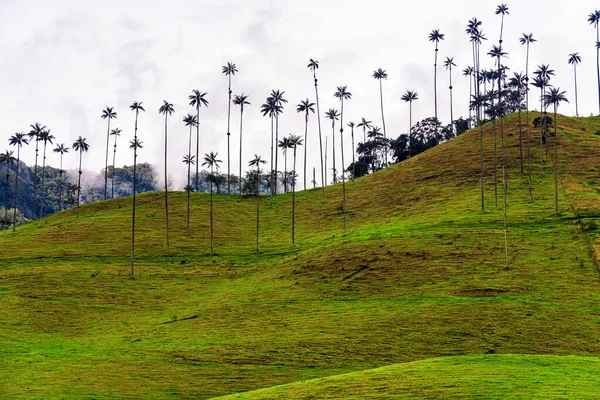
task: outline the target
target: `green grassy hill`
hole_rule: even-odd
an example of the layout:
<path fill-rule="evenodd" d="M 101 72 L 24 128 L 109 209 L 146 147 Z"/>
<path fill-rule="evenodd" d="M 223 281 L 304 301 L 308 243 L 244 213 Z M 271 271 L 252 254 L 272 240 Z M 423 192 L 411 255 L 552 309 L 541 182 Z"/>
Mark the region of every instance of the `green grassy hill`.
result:
<path fill-rule="evenodd" d="M 513 364 L 513 358 L 467 358 L 459 362 L 460 356 L 484 354 L 565 355 L 592 357 L 600 355 L 597 333 L 600 322 L 600 291 L 595 257 L 596 218 L 600 213 L 598 154 L 600 149 L 600 118 L 559 118 L 560 155 L 560 215 L 555 215 L 550 160 L 542 177 L 539 166 L 539 133 L 531 130 L 533 201 L 529 199 L 527 178 L 519 172 L 517 115 L 507 118 L 509 149 L 509 268 L 504 267 L 502 188 L 499 184 L 499 208 L 494 205 L 492 124 L 485 125 L 486 213 L 480 211 L 479 182 L 479 129 L 475 129 L 418 156 L 370 176 L 347 183 L 348 235 L 342 236 L 341 185 L 326 188 L 325 199 L 319 189 L 297 193 L 296 246 L 291 246 L 291 195 L 261 199 L 261 253 L 254 254 L 255 199 L 215 195 L 215 257 L 209 257 L 208 194 L 193 193 L 191 232 L 185 230 L 186 193 L 171 193 L 171 250 L 165 252 L 163 196 L 160 192 L 138 196 L 137 279 L 128 280 L 131 198 L 123 198 L 84 206 L 78 219 L 72 209 L 50 216 L 42 229 L 35 222 L 0 235 L 0 397 L 205 398 L 439 357 L 454 356 L 446 361 L 422 361 L 421 375 L 426 376 L 428 365 L 476 364 L 463 370 L 461 384 L 468 387 L 469 372 L 485 361 Z M 545 362 L 560 367 L 559 358 L 547 358 Z M 311 390 L 322 390 L 322 381 L 318 380 Z M 413 364 L 403 364 L 396 367 L 399 372 Z M 368 371 L 355 376 L 371 376 Z"/>

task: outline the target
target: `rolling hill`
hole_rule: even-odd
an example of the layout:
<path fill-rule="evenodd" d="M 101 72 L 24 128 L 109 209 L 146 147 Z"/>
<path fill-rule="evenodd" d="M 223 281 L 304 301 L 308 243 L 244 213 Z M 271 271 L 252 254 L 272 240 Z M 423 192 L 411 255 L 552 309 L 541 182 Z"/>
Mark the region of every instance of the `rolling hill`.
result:
<path fill-rule="evenodd" d="M 559 118 L 560 213 L 555 215 L 551 159 L 541 175 L 538 132 L 531 130 L 533 199 L 529 198 L 527 177 L 519 172 L 518 115 L 507 117 L 509 167 L 508 212 L 509 267 L 504 264 L 502 185 L 498 185 L 499 201 L 495 207 L 493 180 L 493 125 L 485 124 L 486 211 L 481 213 L 479 179 L 479 128 L 473 130 L 406 161 L 347 184 L 348 234 L 343 236 L 342 185 L 327 187 L 324 199 L 319 189 L 297 193 L 296 246 L 291 246 L 291 194 L 260 199 L 261 225 L 260 253 L 254 253 L 256 199 L 233 196 L 215 195 L 215 257 L 209 256 L 208 193 L 192 193 L 192 230 L 185 230 L 186 193 L 171 193 L 171 249 L 165 250 L 163 193 L 149 193 L 138 196 L 137 255 L 136 280 L 128 280 L 131 198 L 122 198 L 85 205 L 78 219 L 71 209 L 48 217 L 42 229 L 34 222 L 0 235 L 0 397 L 207 398 L 272 387 L 245 397 L 268 398 L 297 389 L 297 397 L 320 396 L 336 385 L 336 397 L 365 397 L 389 390 L 401 396 L 420 386 L 427 395 L 478 397 L 486 391 L 480 371 L 507 371 L 521 377 L 522 386 L 499 382 L 495 387 L 498 393 L 509 390 L 529 396 L 539 386 L 570 382 L 569 393 L 587 393 L 600 351 L 597 335 L 600 318 L 600 301 L 596 218 L 600 215 L 600 176 L 596 155 L 600 149 L 600 118 Z M 531 379 L 531 373 L 543 369 L 557 372 Z M 579 367 L 581 380 L 564 378 Z M 411 372 L 413 381 L 401 379 Z"/>

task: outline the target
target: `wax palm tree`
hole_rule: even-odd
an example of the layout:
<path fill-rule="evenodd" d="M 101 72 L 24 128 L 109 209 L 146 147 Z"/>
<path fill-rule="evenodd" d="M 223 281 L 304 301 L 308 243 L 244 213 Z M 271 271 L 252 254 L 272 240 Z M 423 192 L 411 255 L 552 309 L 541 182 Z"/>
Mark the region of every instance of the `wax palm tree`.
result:
<path fill-rule="evenodd" d="M 352 179 L 354 183 L 355 171 L 355 151 L 354 132 L 354 128 L 356 125 L 354 122 L 350 121 L 347 126 L 350 127 L 351 131 L 352 152 Z"/>
<path fill-rule="evenodd" d="M 402 95 L 401 100 L 409 103 L 409 135 L 412 136 L 412 102 L 418 100 L 418 93 L 415 91 L 407 90 L 407 92 L 406 93 Z"/>
<path fill-rule="evenodd" d="M 524 75 L 520 73 L 514 73 L 512 78 L 509 81 L 508 86 L 516 91 L 517 95 L 519 130 L 519 142 L 520 164 L 520 168 L 522 175 L 524 171 L 523 160 L 522 132 L 521 114 L 522 94 L 527 86 L 526 80 Z"/>
<path fill-rule="evenodd" d="M 191 95 L 187 96 L 190 101 L 188 104 L 196 108 L 196 121 L 197 119 L 196 130 L 197 133 L 196 138 L 196 159 L 200 158 L 199 157 L 199 139 L 200 117 L 200 106 L 208 107 L 209 103 L 205 98 L 207 94 L 206 92 L 202 92 L 198 90 L 193 90 Z M 198 191 L 199 189 L 199 167 L 196 163 L 195 182 L 195 190 Z M 233 65 L 234 70 L 236 65 Z M 234 71 L 237 72 L 237 70 Z"/>
<path fill-rule="evenodd" d="M 432 31 L 429 35 L 429 41 L 433 42 L 435 43 L 434 76 L 434 98 L 435 116 L 436 120 L 438 119 L 437 102 L 437 64 L 438 54 L 439 48 L 438 50 L 439 41 L 444 39 L 445 35 L 441 33 L 438 29 Z"/>
<path fill-rule="evenodd" d="M 183 119 L 185 126 L 189 126 L 188 154 L 188 155 L 184 157 L 184 162 L 187 166 L 187 185 L 186 189 L 187 193 L 187 217 L 186 228 L 189 234 L 190 226 L 190 209 L 191 193 L 192 189 L 191 184 L 191 166 L 194 165 L 194 157 L 191 153 L 191 142 L 192 128 L 198 125 L 198 121 L 196 116 L 191 114 L 187 114 Z"/>
<path fill-rule="evenodd" d="M 63 209 L 62 194 L 63 172 L 64 174 L 63 165 L 63 156 L 64 154 L 69 152 L 69 148 L 67 147 L 63 144 L 57 144 L 57 145 L 53 150 L 54 153 L 58 153 L 60 154 L 60 158 L 59 181 L 59 209 L 61 210 Z"/>
<path fill-rule="evenodd" d="M 16 229 L 16 214 L 17 208 L 18 188 L 19 178 L 20 154 L 20 150 L 23 145 L 29 144 L 29 140 L 25 138 L 25 133 L 20 132 L 15 134 L 9 138 L 9 145 L 17 147 L 16 175 L 15 185 L 13 217 L 13 231 L 17 230 Z"/>
<path fill-rule="evenodd" d="M 449 83 L 450 97 L 450 105 L 451 123 L 453 131 L 454 132 L 453 106 L 453 102 L 452 89 L 453 91 L 452 82 L 452 66 L 456 67 L 456 65 L 453 60 L 453 58 L 446 57 L 446 61 L 445 59 L 443 66 L 444 64 L 445 69 L 449 71 L 449 79 L 450 85 Z"/>
<path fill-rule="evenodd" d="M 283 111 L 283 104 L 288 102 L 283 96 L 285 92 L 278 90 L 272 90 L 270 95 L 268 99 L 276 106 L 275 121 L 275 143 L 278 143 L 279 122 L 279 116 Z M 274 194 L 277 194 L 277 187 L 278 163 L 278 152 L 275 148 L 275 171 L 274 178 L 275 182 L 274 189 Z"/>
<path fill-rule="evenodd" d="M 227 132 L 228 161 L 227 162 L 228 167 L 227 178 L 228 194 L 230 194 L 230 177 L 231 179 L 230 170 L 230 118 L 232 97 L 231 82 L 231 77 L 237 73 L 238 71 L 235 64 L 230 62 L 226 62 L 228 63 L 222 67 L 222 73 L 228 77 L 228 109 Z"/>
<path fill-rule="evenodd" d="M 247 101 L 249 96 L 242 93 L 240 96 L 236 95 L 233 100 L 233 103 L 240 106 L 240 139 L 239 162 L 239 191 L 240 197 L 242 194 L 242 143 L 243 121 L 243 117 L 244 105 L 250 105 L 251 103 Z"/>
<path fill-rule="evenodd" d="M 39 138 L 43 143 L 43 156 L 42 179 L 41 185 L 40 204 L 40 228 L 42 225 L 43 212 L 44 200 L 44 191 L 45 175 L 46 153 L 47 143 L 53 144 L 53 140 L 56 138 L 51 134 L 48 128 L 41 133 Z"/>
<path fill-rule="evenodd" d="M 332 140 L 333 162 L 333 184 L 337 183 L 336 167 L 335 156 L 335 121 L 339 119 L 340 114 L 339 114 L 338 110 L 334 109 L 329 109 L 326 113 L 326 118 L 331 120 L 332 122 L 332 131 L 333 135 Z"/>
<path fill-rule="evenodd" d="M 483 213 L 485 210 L 485 205 L 484 182 L 483 155 L 483 124 L 480 124 L 480 174 L 481 196 L 481 207 Z M 470 108 L 473 110 L 485 109 L 489 104 L 487 100 L 486 96 L 480 95 L 473 95 L 470 104 Z"/>
<path fill-rule="evenodd" d="M 268 97 L 263 105 L 261 105 L 261 111 L 264 116 L 269 116 L 271 123 L 271 169 L 269 181 L 270 181 L 270 202 L 272 207 L 272 202 L 274 190 L 274 186 L 276 185 L 276 177 L 274 173 L 274 133 L 274 120 L 276 115 L 282 111 L 281 107 L 276 105 L 270 97 Z"/>
<path fill-rule="evenodd" d="M 473 62 L 475 73 L 475 80 L 476 84 L 474 90 L 474 95 L 478 97 L 481 93 L 480 86 L 481 81 L 480 78 L 480 46 L 483 40 L 487 40 L 480 28 L 482 22 L 474 18 L 468 21 L 466 32 L 469 35 L 472 46 Z M 481 113 L 482 109 L 476 109 L 476 115 L 477 123 L 479 124 L 481 120 Z"/>
<path fill-rule="evenodd" d="M 305 145 L 304 158 L 304 190 L 306 190 L 306 180 L 307 174 L 306 170 L 307 166 L 307 133 L 309 114 L 310 112 L 314 113 L 315 111 L 314 109 L 315 103 L 311 103 L 308 98 L 302 101 L 298 104 L 296 109 L 298 113 L 303 112 L 305 115 L 305 124 L 304 141 Z"/>
<path fill-rule="evenodd" d="M 115 173 L 116 159 L 117 143 L 117 139 L 120 135 L 123 132 L 118 128 L 116 128 L 111 131 L 110 135 L 115 137 L 114 138 L 113 159 L 112 165 L 111 186 L 111 198 L 114 198 L 114 193 Z"/>
<path fill-rule="evenodd" d="M 579 116 L 578 111 L 578 94 L 577 81 L 577 77 L 576 68 L 577 64 L 581 62 L 581 58 L 577 52 L 569 54 L 568 63 L 573 65 L 574 71 L 574 78 L 575 94 L 576 110 L 576 114 L 577 118 Z"/>
<path fill-rule="evenodd" d="M 288 137 L 287 137 L 282 138 L 278 143 L 278 147 L 282 149 L 282 151 L 284 154 L 284 172 L 283 181 L 284 189 L 284 193 L 288 193 L 287 178 L 287 151 L 290 147 L 291 148 L 289 139 Z"/>
<path fill-rule="evenodd" d="M 543 98 L 546 92 L 546 88 L 550 86 L 550 82 L 551 76 L 554 76 L 554 70 L 550 69 L 549 65 L 541 64 L 534 73 L 538 79 L 534 79 L 533 85 L 541 88 L 540 105 L 540 117 L 546 116 L 547 112 Z M 543 140 L 543 134 L 545 127 L 545 123 L 540 124 L 540 145 L 541 171 L 543 175 L 543 149 L 544 145 Z M 545 121 L 544 117 L 541 121 Z"/>
<path fill-rule="evenodd" d="M 598 86 L 599 106 L 600 108 L 600 48 L 598 45 L 600 42 L 600 29 L 599 25 L 600 19 L 600 10 L 595 10 L 594 12 L 589 14 L 588 18 L 588 22 L 593 25 L 596 30 L 596 42 L 597 64 L 597 70 Z"/>
<path fill-rule="evenodd" d="M 30 125 L 31 130 L 28 134 L 29 140 L 31 142 L 35 141 L 36 146 L 35 149 L 35 161 L 34 170 L 33 193 L 33 217 L 37 219 L 37 184 L 38 178 L 37 174 L 38 168 L 39 141 L 40 136 L 42 132 L 46 130 L 47 128 L 38 123 L 34 123 L 36 124 Z"/>
<path fill-rule="evenodd" d="M 380 102 L 382 118 L 383 133 L 383 137 L 386 138 L 386 128 L 384 116 L 383 102 L 382 87 L 382 80 L 387 79 L 388 77 L 386 70 L 382 70 L 380 67 L 378 70 L 374 71 L 373 76 L 373 78 L 378 80 L 379 81 L 380 91 Z M 387 165 L 387 154 L 386 152 L 385 158 L 385 162 Z"/>
<path fill-rule="evenodd" d="M 203 165 L 211 168 L 211 175 L 215 174 L 214 173 L 214 169 L 219 169 L 219 165 L 222 161 L 217 159 L 218 153 L 211 152 L 206 154 L 205 153 Z M 214 255 L 214 248 L 213 213 L 213 184 L 211 180 L 210 203 L 210 256 Z"/>
<path fill-rule="evenodd" d="M 167 170 L 168 162 L 167 156 L 168 154 L 168 117 L 174 112 L 175 112 L 173 104 L 170 103 L 164 99 L 163 104 L 159 109 L 158 112 L 165 116 L 165 124 L 164 128 L 165 134 L 165 150 L 164 177 L 165 199 L 165 223 L 166 245 L 168 251 L 169 249 L 169 226 L 168 191 L 168 168 Z M 199 132 L 198 137 L 199 139 Z"/>
<path fill-rule="evenodd" d="M 473 94 L 473 83 L 474 69 L 472 66 L 468 66 L 462 70 L 464 76 L 469 78 L 469 103 Z M 472 115 L 472 111 L 471 107 L 467 107 L 469 108 L 469 129 L 471 126 Z"/>
<path fill-rule="evenodd" d="M 363 143 L 366 143 L 366 130 L 371 128 L 372 121 L 367 121 L 364 117 L 361 118 L 361 122 L 356 126 L 363 129 Z"/>
<path fill-rule="evenodd" d="M 558 172 L 557 163 L 558 165 L 557 150 L 557 143 L 558 139 L 557 132 L 557 110 L 561 102 L 568 102 L 568 100 L 565 96 L 565 91 L 561 91 L 560 88 L 551 88 L 548 93 L 545 93 L 543 97 L 544 104 L 548 107 L 549 106 L 553 106 L 554 116 L 554 159 L 553 163 L 554 171 L 555 211 L 558 215 L 558 180 L 557 178 Z"/>
<path fill-rule="evenodd" d="M 136 173 L 137 159 L 137 149 L 143 148 L 143 142 L 141 142 L 137 136 L 137 129 L 133 140 L 130 143 L 130 149 L 133 149 L 134 153 L 133 178 L 133 201 L 132 216 L 131 255 L 131 265 L 130 278 L 134 280 L 135 245 L 135 228 L 136 206 L 136 187 L 137 177 Z M 131 109 L 136 111 L 136 120 L 139 110 L 143 110 L 140 103 L 135 102 L 136 107 L 130 106 Z"/>
<path fill-rule="evenodd" d="M 344 226 L 344 234 L 346 234 L 346 206 L 346 197 L 345 174 L 344 149 L 343 140 L 343 126 L 344 100 L 348 100 L 352 98 L 352 94 L 347 91 L 347 86 L 339 86 L 333 96 L 340 99 L 340 139 L 341 155 L 342 167 L 341 172 L 343 188 L 343 204 Z M 386 149 L 386 158 L 387 156 L 387 147 Z"/>
<path fill-rule="evenodd" d="M 526 136 L 527 136 L 528 156 L 528 176 L 530 192 L 530 200 L 532 200 L 531 175 L 530 141 L 529 111 L 529 59 L 530 47 L 531 43 L 538 41 L 533 38 L 533 33 L 527 34 L 523 33 L 521 38 L 518 39 L 521 44 L 526 46 L 526 58 L 525 81 L 526 85 L 525 90 L 525 98 L 526 120 L 527 131 Z"/>
<path fill-rule="evenodd" d="M 73 150 L 78 151 L 80 156 L 79 163 L 78 179 L 77 190 L 77 204 L 76 202 L 77 210 L 77 218 L 79 215 L 80 198 L 81 186 L 82 164 L 82 156 L 83 152 L 87 152 L 89 149 L 89 145 L 86 141 L 86 138 L 79 137 L 72 145 Z"/>
<path fill-rule="evenodd" d="M 14 151 L 5 150 L 7 151 L 4 153 L 0 153 L 0 164 L 6 164 L 6 173 L 5 196 L 5 215 L 3 220 L 3 224 L 9 225 L 10 224 L 8 216 L 9 204 L 9 184 L 10 170 L 10 166 L 15 164 L 16 159 L 13 155 Z M 15 199 L 16 197 L 16 191 L 15 193 Z"/>
<path fill-rule="evenodd" d="M 259 253 L 259 198 L 260 170 L 260 164 L 266 164 L 266 160 L 262 160 L 261 157 L 255 154 L 254 159 L 251 160 L 248 165 L 251 167 L 256 167 L 256 188 L 255 192 L 256 198 L 256 252 Z"/>
<path fill-rule="evenodd" d="M 320 112 L 318 92 L 318 81 L 316 75 L 316 71 L 319 67 L 319 62 L 311 58 L 307 66 L 313 73 L 314 82 L 316 98 L 317 111 L 318 127 L 319 133 L 320 155 L 321 170 L 322 186 L 322 193 L 324 198 L 325 192 L 325 174 L 323 149 L 322 136 L 321 126 L 320 119 Z"/>
<path fill-rule="evenodd" d="M 292 246 L 295 246 L 295 194 L 296 172 L 296 157 L 297 147 L 303 145 L 303 139 L 299 136 L 290 134 L 289 139 L 288 137 L 290 148 L 294 149 L 293 150 L 293 161 L 292 184 Z"/>
<path fill-rule="evenodd" d="M 108 167 L 108 156 L 109 150 L 110 128 L 110 121 L 117 118 L 117 114 L 112 107 L 107 106 L 102 112 L 101 119 L 107 119 L 107 134 L 106 147 L 105 168 L 105 172 L 104 199 L 107 200 L 107 191 L 108 173 L 107 175 Z"/>
<path fill-rule="evenodd" d="M 506 4 L 500 4 L 496 9 L 495 14 L 497 15 L 501 15 L 501 27 L 500 34 L 499 45 L 502 46 L 503 40 L 503 38 L 504 16 L 509 14 L 508 8 Z"/>

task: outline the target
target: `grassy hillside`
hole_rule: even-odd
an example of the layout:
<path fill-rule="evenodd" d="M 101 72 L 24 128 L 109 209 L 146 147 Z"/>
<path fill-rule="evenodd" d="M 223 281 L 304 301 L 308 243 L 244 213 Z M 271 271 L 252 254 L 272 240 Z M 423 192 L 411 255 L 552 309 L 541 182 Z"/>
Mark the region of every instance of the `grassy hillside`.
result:
<path fill-rule="evenodd" d="M 560 398 L 594 399 L 598 396 L 597 389 L 600 384 L 600 362 L 599 358 L 576 357 L 505 355 L 477 355 L 475 356 L 447 357 L 394 365 L 375 369 L 285 385 L 250 392 L 243 394 L 226 396 L 221 399 L 305 399 L 309 398 L 330 399 L 348 398 L 357 399 L 413 399 L 417 398 L 488 399 L 537 399 Z"/>
<path fill-rule="evenodd" d="M 348 235 L 342 236 L 341 185 L 328 188 L 324 199 L 318 189 L 297 193 L 297 246 L 291 247 L 290 229 L 291 195 L 261 199 L 261 253 L 254 254 L 255 199 L 215 195 L 215 257 L 209 257 L 208 194 L 193 193 L 192 230 L 185 232 L 186 194 L 173 192 L 170 198 L 172 231 L 170 252 L 165 251 L 163 202 L 160 192 L 138 196 L 138 280 L 127 280 L 129 249 L 130 197 L 84 206 L 78 219 L 72 209 L 49 217 L 43 229 L 33 223 L 0 235 L 0 365 L 0 397 L 170 397 L 205 398 L 436 357 L 497 353 L 600 356 L 597 330 L 600 319 L 599 275 L 589 251 L 596 236 L 595 218 L 600 214 L 599 176 L 596 158 L 600 145 L 600 118 L 559 118 L 560 153 L 560 215 L 554 215 L 553 184 L 550 168 L 539 174 L 539 142 L 532 136 L 533 200 L 529 199 L 526 177 L 519 173 L 517 115 L 507 120 L 510 159 L 508 203 L 510 266 L 505 268 L 501 208 L 494 207 L 492 123 L 485 125 L 486 213 L 480 211 L 479 184 L 479 130 L 474 130 L 396 166 L 348 183 Z"/>

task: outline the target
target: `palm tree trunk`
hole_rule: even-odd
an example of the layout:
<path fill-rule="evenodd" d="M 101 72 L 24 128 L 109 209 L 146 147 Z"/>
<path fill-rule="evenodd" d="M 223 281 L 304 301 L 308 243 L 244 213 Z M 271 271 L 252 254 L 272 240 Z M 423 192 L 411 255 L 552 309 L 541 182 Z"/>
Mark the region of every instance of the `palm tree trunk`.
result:
<path fill-rule="evenodd" d="M 600 47 L 597 47 L 597 69 L 598 85 L 599 105 L 599 109 L 600 107 Z M 600 43 L 600 33 L 599 29 L 598 22 L 596 22 L 596 26 L 597 38 L 596 43 Z"/>
<path fill-rule="evenodd" d="M 363 143 L 366 143 L 366 126 L 363 126 Z"/>
<path fill-rule="evenodd" d="M 470 104 L 472 96 L 472 77 L 473 76 L 469 75 L 469 96 L 467 104 L 468 105 Z M 469 107 L 469 120 L 468 127 L 470 128 L 472 127 L 471 123 L 472 119 L 472 110 L 470 106 Z"/>
<path fill-rule="evenodd" d="M 277 147 L 278 139 L 278 114 L 276 114 L 275 119 L 275 166 L 274 187 L 274 192 L 275 196 L 277 193 L 277 189 L 278 183 L 277 185 L 278 165 L 278 151 Z"/>
<path fill-rule="evenodd" d="M 434 70 L 434 103 L 435 117 L 436 121 L 438 119 L 437 98 L 437 68 L 438 48 L 438 42 L 436 41 L 435 53 Z"/>
<path fill-rule="evenodd" d="M 352 166 L 353 164 L 352 173 L 352 179 L 356 178 L 355 177 L 355 149 L 354 136 L 353 131 L 354 127 L 352 127 L 351 130 L 352 149 L 352 157 L 353 161 Z"/>
<path fill-rule="evenodd" d="M 307 136 L 308 118 L 308 114 L 309 110 L 307 108 L 305 116 L 305 124 L 304 145 L 304 150 L 305 148 L 304 157 L 304 172 L 303 176 L 304 180 L 304 190 L 306 190 L 307 164 Z"/>
<path fill-rule="evenodd" d="M 543 103 L 543 99 L 544 89 L 542 86 L 541 90 L 540 99 L 540 153 L 541 171 L 542 177 L 544 173 L 543 146 L 543 132 L 544 124 Z"/>
<path fill-rule="evenodd" d="M 19 178 L 20 156 L 20 149 L 21 145 L 17 143 L 17 157 L 16 172 L 15 189 L 14 200 L 13 221 L 13 232 L 16 231 L 16 214 L 17 210 L 18 188 Z"/>
<path fill-rule="evenodd" d="M 165 192 L 165 226 L 166 242 L 167 252 L 169 249 L 169 214 L 168 209 L 169 211 L 168 204 L 168 170 L 167 166 L 168 144 L 168 112 L 169 111 L 165 110 L 165 162 L 164 166 L 165 178 L 164 182 Z M 113 168 L 113 176 L 114 174 L 114 166 Z M 116 134 L 115 139 L 116 141 Z"/>
<path fill-rule="evenodd" d="M 342 178 L 343 198 L 342 208 L 344 221 L 344 234 L 345 236 L 347 231 L 346 218 L 346 190 L 344 170 L 344 157 L 343 134 L 343 96 L 341 99 L 340 128 L 340 137 L 341 155 L 342 167 L 341 174 Z"/>
<path fill-rule="evenodd" d="M 318 92 L 318 88 L 316 74 L 316 70 L 313 70 L 314 83 L 315 87 L 316 99 L 317 110 L 318 126 L 319 133 L 320 155 L 321 169 L 322 187 L 322 191 L 323 197 L 325 196 L 326 174 L 323 161 L 324 159 L 323 152 L 322 135 L 320 117 L 320 110 Z"/>
<path fill-rule="evenodd" d="M 39 142 L 36 137 L 36 143 L 35 154 L 36 152 L 35 161 L 34 171 L 33 194 L 33 217 L 37 219 L 37 184 L 38 156 L 38 148 Z"/>
<path fill-rule="evenodd" d="M 293 164 L 293 179 L 291 183 L 292 185 L 292 246 L 295 246 L 295 182 L 296 160 L 296 146 L 294 146 L 294 150 L 293 157 L 294 157 Z"/>
<path fill-rule="evenodd" d="M 453 109 L 453 102 L 452 89 L 453 91 L 452 82 L 452 66 L 449 67 L 450 83 L 449 89 L 450 91 L 450 107 L 451 121 L 452 133 L 454 133 L 454 128 Z"/>
<path fill-rule="evenodd" d="M 230 121 L 231 101 L 231 97 L 232 93 L 231 88 L 231 74 L 229 74 L 228 77 L 229 84 L 228 85 L 228 100 L 229 98 L 228 107 L 228 112 L 227 135 L 227 142 L 228 162 L 227 160 L 228 168 L 228 173 L 227 171 L 228 176 L 227 180 L 228 194 L 230 194 Z M 211 249 L 211 256 L 212 254 L 212 247 Z"/>
<path fill-rule="evenodd" d="M 200 102 L 199 101 L 196 105 L 197 113 L 197 121 L 198 123 L 196 127 L 197 132 L 196 143 L 196 162 L 195 185 L 195 189 L 197 193 L 199 190 L 199 133 L 200 119 L 199 110 L 200 106 Z M 229 129 L 228 127 L 228 131 L 229 133 Z"/>
<path fill-rule="evenodd" d="M 81 168 L 82 162 L 82 150 L 80 147 L 80 155 L 79 168 L 78 175 L 79 173 L 78 181 L 78 185 L 77 190 L 78 194 L 77 203 L 77 217 L 79 217 L 80 198 L 81 180 L 81 176 L 82 172 Z"/>
<path fill-rule="evenodd" d="M 43 214 L 44 198 L 44 194 L 45 172 L 46 150 L 47 143 L 48 142 L 44 141 L 43 153 L 43 157 L 42 178 L 41 190 L 40 199 L 40 227 L 42 227 Z"/>
<path fill-rule="evenodd" d="M 259 185 L 260 173 L 259 164 L 257 161 L 257 166 L 256 187 L 256 251 L 258 254 L 259 250 Z"/>
<path fill-rule="evenodd" d="M 274 119 L 272 115 L 271 117 L 271 165 L 270 163 L 271 169 L 271 173 L 269 178 L 270 182 L 270 205 L 271 207 L 273 203 L 274 185 L 273 180 L 274 182 L 274 162 L 273 164 L 274 158 Z"/>
<path fill-rule="evenodd" d="M 104 196 L 104 200 L 108 199 L 107 198 L 107 185 L 108 173 L 107 175 L 108 163 L 109 144 L 110 132 L 110 122 L 111 118 L 109 117 L 106 119 L 108 120 L 107 125 L 107 137 L 106 146 L 105 167 L 105 175 Z"/>
<path fill-rule="evenodd" d="M 526 94 L 526 115 L 527 137 L 527 146 L 528 168 L 528 181 L 530 201 L 532 201 L 532 193 L 531 170 L 531 162 L 530 141 L 530 137 L 529 114 L 529 90 L 527 87 Z M 526 67 L 526 82 L 529 86 L 528 64 L 529 66 L 529 41 L 527 44 Z"/>
<path fill-rule="evenodd" d="M 555 211 L 558 216 L 559 211 L 558 208 L 558 196 L 557 175 L 557 165 L 558 161 L 557 154 L 557 143 L 558 139 L 557 134 L 557 106 L 558 105 L 554 104 L 554 180 L 555 202 Z"/>
<path fill-rule="evenodd" d="M 384 116 L 383 102 L 382 89 L 382 84 L 381 79 L 379 79 L 380 87 L 380 101 L 382 118 L 382 122 L 384 138 L 385 140 L 387 137 L 386 132 L 386 128 Z M 385 162 L 387 166 L 387 144 L 385 147 Z M 437 116 L 437 111 L 436 114 Z"/>
<path fill-rule="evenodd" d="M 240 123 L 240 147 L 239 168 L 239 194 L 241 197 L 242 193 L 242 143 L 243 123 L 243 104 L 241 104 Z"/>
<path fill-rule="evenodd" d="M 482 212 L 486 211 L 485 210 L 484 185 L 484 179 L 483 158 L 483 124 L 480 123 L 480 172 L 481 194 L 481 202 Z"/>
<path fill-rule="evenodd" d="M 313 167 L 313 189 L 316 188 L 316 174 L 315 167 Z"/>
<path fill-rule="evenodd" d="M 576 112 L 576 116 L 579 117 L 578 110 L 578 97 L 577 80 L 576 67 L 576 63 L 574 63 L 574 76 L 575 90 L 575 94 Z"/>
<path fill-rule="evenodd" d="M 130 278 L 134 280 L 135 274 L 134 276 L 135 248 L 135 227 L 136 205 L 136 169 L 137 149 L 134 145 L 134 162 L 133 185 L 133 196 L 132 219 L 132 230 L 131 265 Z M 135 119 L 137 120 L 137 114 Z M 137 128 L 137 121 L 136 125 Z"/>
<path fill-rule="evenodd" d="M 117 141 L 118 135 L 115 134 L 115 140 L 114 144 L 113 157 L 111 183 L 111 198 L 114 199 L 114 191 L 115 171 L 115 165 L 116 157 Z"/>
<path fill-rule="evenodd" d="M 337 182 L 336 160 L 335 157 L 335 120 L 332 120 L 332 143 L 333 163 L 333 183 L 336 184 Z"/>
<path fill-rule="evenodd" d="M 327 165 L 327 146 L 328 138 L 326 135 L 325 152 L 325 165 Z M 325 181 L 327 184 L 327 175 L 326 170 L 328 169 L 325 169 Z"/>
<path fill-rule="evenodd" d="M 214 253 L 213 250 L 213 246 L 214 242 L 213 235 L 213 180 L 211 180 L 210 205 L 210 254 L 212 257 Z M 212 165 L 211 167 L 211 175 L 215 176 L 214 175 L 214 171 Z"/>
<path fill-rule="evenodd" d="M 287 170 L 287 148 L 285 148 L 283 149 L 284 155 L 284 174 L 283 181 L 284 189 L 284 193 L 288 193 L 288 187 L 287 183 L 288 179 Z"/>
<path fill-rule="evenodd" d="M 496 209 L 498 206 L 498 201 L 497 180 L 497 136 L 496 125 L 496 121 L 495 119 L 492 121 L 493 125 L 494 147 L 494 187 L 495 205 Z"/>
<path fill-rule="evenodd" d="M 523 162 L 523 158 L 522 137 L 522 125 L 521 114 L 520 97 L 519 100 L 518 118 L 519 130 L 519 141 L 520 161 L 520 167 L 521 175 L 523 175 L 524 171 Z"/>
<path fill-rule="evenodd" d="M 8 221 L 8 217 L 9 197 L 8 193 L 9 185 L 10 170 L 9 168 L 10 164 L 8 162 L 7 164 L 6 182 L 5 189 L 5 213 L 4 220 L 2 223 L 2 225 Z"/>
<path fill-rule="evenodd" d="M 187 188 L 186 187 L 187 194 L 187 221 L 186 228 L 189 235 L 190 229 L 190 212 L 191 190 L 191 152 L 191 143 L 192 125 L 190 125 L 189 141 L 188 148 L 188 155 Z M 195 161 L 198 162 L 198 160 Z"/>

